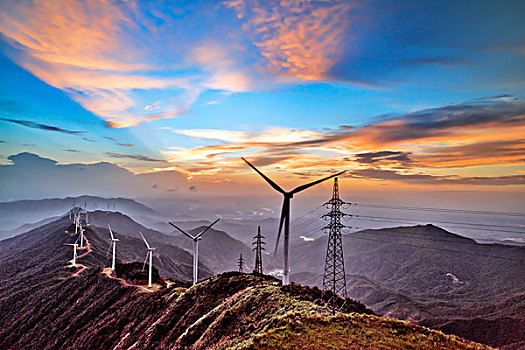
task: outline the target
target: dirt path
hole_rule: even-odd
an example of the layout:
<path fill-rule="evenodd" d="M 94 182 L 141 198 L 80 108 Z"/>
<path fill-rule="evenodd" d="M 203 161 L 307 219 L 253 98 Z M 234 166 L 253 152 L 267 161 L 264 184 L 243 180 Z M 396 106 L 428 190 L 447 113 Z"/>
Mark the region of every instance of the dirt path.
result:
<path fill-rule="evenodd" d="M 77 264 L 73 265 L 73 259 L 69 260 L 69 265 L 65 266 L 68 267 L 76 267 L 76 268 L 80 267 L 76 272 L 72 274 L 72 277 L 77 277 L 82 272 L 87 269 L 87 266 L 86 266 L 77 262 L 82 257 L 83 257 L 92 252 L 92 249 L 86 236 L 84 236 L 85 247 L 81 248 L 77 247 L 77 253 L 80 249 L 85 251 L 81 254 L 77 254 L 76 263 Z"/>
<path fill-rule="evenodd" d="M 120 282 L 124 286 L 140 288 L 141 290 L 145 292 L 152 293 L 159 290 L 161 286 L 162 285 L 156 284 L 152 284 L 151 288 L 145 287 L 147 286 L 132 284 L 128 283 L 127 281 L 121 278 L 110 275 L 112 274 L 112 270 L 109 268 L 104 268 L 101 274 L 105 274 L 108 278 L 114 279 Z"/>

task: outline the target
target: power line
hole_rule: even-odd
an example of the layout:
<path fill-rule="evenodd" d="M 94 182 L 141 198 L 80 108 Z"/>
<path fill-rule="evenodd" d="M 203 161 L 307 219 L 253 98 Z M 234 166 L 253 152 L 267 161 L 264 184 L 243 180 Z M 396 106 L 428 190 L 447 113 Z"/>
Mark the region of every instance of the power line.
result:
<path fill-rule="evenodd" d="M 370 230 L 379 231 L 374 233 L 378 234 L 382 234 L 386 236 L 388 235 L 392 235 L 405 238 L 409 238 L 413 239 L 424 240 L 432 242 L 447 242 L 457 244 L 479 244 L 474 239 L 474 242 L 468 241 L 460 241 L 453 239 L 432 238 L 428 237 L 415 237 L 418 233 L 409 232 L 405 231 L 400 231 L 396 229 L 394 232 L 390 231 L 387 233 L 379 230 L 383 229 L 356 227 L 355 226 L 352 228 L 363 230 Z M 325 226 L 323 225 L 311 230 L 314 232 L 323 228 Z M 409 235 L 411 236 L 400 235 L 400 233 Z M 472 239 L 467 237 L 463 237 L 467 239 Z M 307 238 L 311 238 L 311 234 L 310 237 L 306 236 Z M 298 232 L 293 232 L 296 233 Z M 390 242 L 393 243 L 395 242 Z"/>
<path fill-rule="evenodd" d="M 482 254 L 467 252 L 451 250 L 440 248 L 429 247 L 409 244 L 408 243 L 390 242 L 374 239 L 369 238 L 346 235 L 345 237 L 349 237 L 352 238 L 379 242 L 393 244 L 401 245 L 419 248 L 426 249 L 441 251 L 463 254 L 480 256 L 485 257 L 501 259 L 515 261 L 519 261 L 523 262 L 523 259 L 508 258 L 499 256 Z"/>
<path fill-rule="evenodd" d="M 474 226 L 476 230 L 501 232 L 512 233 L 525 234 L 523 231 L 503 230 L 495 228 L 487 228 L 477 227 L 477 226 L 490 227 L 494 226 L 498 227 L 521 228 L 518 226 L 490 225 L 491 224 L 464 223 L 448 221 L 428 220 L 429 222 L 436 223 L 453 224 L 457 225 Z M 378 216 L 360 215 L 356 215 L 353 217 L 357 220 L 376 221 L 388 222 L 407 223 L 419 223 L 425 220 L 417 220 L 405 219 L 401 220 L 395 218 Z M 475 229 L 473 228 L 463 227 L 457 226 L 448 226 L 451 227 L 467 229 Z M 375 220 L 367 220 L 361 218 L 370 218 Z M 525 227 L 522 228 L 525 229 Z"/>
<path fill-rule="evenodd" d="M 426 237 L 414 237 L 417 233 L 403 231 L 387 232 L 389 233 L 378 231 L 380 232 L 373 232 L 377 234 L 382 234 L 386 236 L 397 236 L 397 237 L 414 239 L 432 242 L 444 242 L 458 244 L 480 244 L 476 242 L 451 240 L 443 239 L 430 238 Z M 393 241 L 384 241 L 370 238 L 358 237 L 352 235 L 346 234 L 345 237 L 350 237 L 373 241 L 381 242 L 391 244 L 395 244 L 415 247 L 427 249 L 437 250 L 441 250 L 449 252 L 460 253 L 503 259 L 508 260 L 518 261 L 522 261 L 521 259 L 517 259 L 501 257 L 500 256 L 488 255 L 467 252 L 457 251 L 446 249 L 431 247 L 410 244 L 406 243 L 402 243 Z M 321 229 L 325 227 L 325 224 L 312 230 L 314 232 Z M 376 230 L 371 228 L 353 227 L 355 228 L 365 230 L 365 229 Z M 411 235 L 407 236 L 406 234 Z"/>
<path fill-rule="evenodd" d="M 429 211 L 440 212 L 458 213 L 465 214 L 478 214 L 500 216 L 504 216 L 525 217 L 525 213 L 505 212 L 486 211 L 470 210 L 459 209 L 439 208 L 408 206 L 387 205 L 379 204 L 353 203 L 351 204 L 354 205 L 364 207 L 403 210 Z"/>
<path fill-rule="evenodd" d="M 319 218 L 317 217 L 315 218 L 313 218 L 301 224 L 294 227 L 293 229 L 295 230 L 302 229 L 313 224 L 314 223 L 318 222 Z"/>
<path fill-rule="evenodd" d="M 297 218 L 296 218 L 289 223 L 292 224 L 298 221 L 308 215 L 323 207 L 323 204 L 319 206 L 310 211 L 303 215 Z"/>

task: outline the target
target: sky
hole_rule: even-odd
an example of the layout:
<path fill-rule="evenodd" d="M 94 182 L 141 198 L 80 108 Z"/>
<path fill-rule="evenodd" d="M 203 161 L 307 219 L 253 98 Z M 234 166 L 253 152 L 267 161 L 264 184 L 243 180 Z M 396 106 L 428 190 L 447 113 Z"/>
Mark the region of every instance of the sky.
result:
<path fill-rule="evenodd" d="M 446 193 L 450 207 L 469 196 L 472 206 L 496 198 L 506 198 L 505 204 L 489 203 L 496 209 L 520 211 L 519 200 L 525 193 L 525 29 L 523 1 L 265 1 L 261 0 L 195 1 L 4 0 L 0 4 L 0 201 L 86 193 L 155 198 L 239 194 L 271 194 L 271 189 L 239 158 L 243 155 L 286 189 L 346 169 L 340 185 L 348 194 L 405 200 L 417 197 L 418 203 L 433 205 L 432 193 Z M 311 195 L 329 196 L 330 183 L 309 191 Z"/>

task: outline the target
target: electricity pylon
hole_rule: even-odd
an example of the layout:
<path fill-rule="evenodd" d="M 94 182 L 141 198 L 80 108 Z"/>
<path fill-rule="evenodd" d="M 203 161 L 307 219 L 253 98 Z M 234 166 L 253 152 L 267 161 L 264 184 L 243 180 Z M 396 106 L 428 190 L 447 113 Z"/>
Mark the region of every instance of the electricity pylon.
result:
<path fill-rule="evenodd" d="M 240 255 L 240 259 L 239 257 L 238 262 L 239 272 L 242 273 L 243 273 L 244 267 L 244 260 L 242 256 L 242 252 Z"/>
<path fill-rule="evenodd" d="M 344 265 L 344 258 L 342 245 L 341 232 L 345 225 L 341 224 L 341 218 L 348 215 L 340 211 L 341 207 L 346 203 L 339 198 L 338 177 L 334 179 L 333 193 L 332 198 L 324 205 L 332 210 L 321 217 L 325 218 L 329 218 L 330 222 L 326 227 L 322 228 L 329 233 L 323 281 L 323 291 L 332 291 L 327 301 L 332 309 L 332 313 L 336 314 L 338 295 L 346 299 L 347 298 L 345 270 Z"/>
<path fill-rule="evenodd" d="M 254 237 L 255 241 L 251 244 L 256 246 L 252 249 L 255 251 L 255 267 L 253 271 L 256 274 L 263 274 L 262 254 L 262 250 L 266 249 L 262 246 L 266 243 L 265 242 L 261 240 L 265 238 L 265 237 L 261 235 L 260 225 L 259 227 L 258 225 L 258 232 L 257 236 Z"/>

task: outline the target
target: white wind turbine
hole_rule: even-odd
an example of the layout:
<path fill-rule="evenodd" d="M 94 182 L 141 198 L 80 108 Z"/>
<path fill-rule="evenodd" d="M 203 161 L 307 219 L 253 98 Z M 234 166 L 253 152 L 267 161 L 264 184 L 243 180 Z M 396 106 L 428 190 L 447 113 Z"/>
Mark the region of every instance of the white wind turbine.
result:
<path fill-rule="evenodd" d="M 112 232 L 110 225 L 108 224 L 109 231 L 111 236 L 111 244 L 107 251 L 112 248 L 112 265 L 111 270 L 114 271 L 115 269 L 116 250 L 116 242 L 118 242 L 120 240 L 115 238 Z M 107 257 L 107 252 L 106 255 Z"/>
<path fill-rule="evenodd" d="M 194 286 L 197 282 L 198 278 L 198 243 L 201 239 L 204 233 L 209 230 L 212 226 L 220 220 L 219 218 L 210 225 L 198 234 L 195 236 L 193 236 L 186 232 L 181 229 L 174 224 L 170 222 L 168 223 L 174 227 L 193 241 L 193 284 Z"/>
<path fill-rule="evenodd" d="M 77 252 L 78 243 L 77 245 L 78 238 L 76 242 L 75 240 L 75 243 L 66 243 L 65 245 L 73 246 L 73 254 L 72 265 L 75 266 L 76 266 Z"/>
<path fill-rule="evenodd" d="M 150 247 L 150 246 L 141 232 L 139 230 L 139 233 L 144 241 L 146 245 L 148 250 L 147 253 L 146 258 L 144 262 L 143 269 L 144 270 L 145 265 L 148 258 L 149 256 L 149 264 L 148 283 L 148 287 L 151 287 L 152 285 L 152 255 L 156 248 L 154 248 Z"/>
<path fill-rule="evenodd" d="M 88 214 L 87 207 L 87 203 L 85 202 L 84 210 L 85 218 L 85 224 L 88 225 Z"/>
<path fill-rule="evenodd" d="M 79 233 L 78 232 L 78 228 L 80 224 L 78 214 L 77 212 L 74 213 L 75 229 L 75 234 Z"/>
<path fill-rule="evenodd" d="M 84 240 L 84 231 L 83 227 L 79 224 L 80 232 L 80 237 L 79 235 L 80 243 L 80 248 L 81 248 L 85 247 L 83 246 Z"/>

